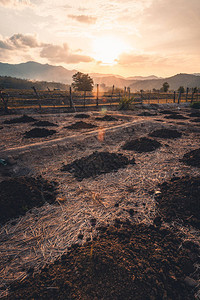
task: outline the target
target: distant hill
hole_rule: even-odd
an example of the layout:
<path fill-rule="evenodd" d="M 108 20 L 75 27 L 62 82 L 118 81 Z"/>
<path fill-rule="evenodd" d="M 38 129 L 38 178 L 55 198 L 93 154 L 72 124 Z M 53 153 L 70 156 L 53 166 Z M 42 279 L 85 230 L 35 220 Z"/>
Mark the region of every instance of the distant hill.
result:
<path fill-rule="evenodd" d="M 159 78 L 154 75 L 144 77 L 140 76 L 133 76 L 126 78 L 120 75 L 106 74 L 92 73 L 88 74 L 93 78 L 95 84 L 104 84 L 109 87 L 113 85 L 116 87 L 122 88 L 130 86 L 132 91 L 141 90 L 141 89 L 145 90 L 160 89 L 166 80 L 169 84 L 171 90 L 177 90 L 180 86 L 189 87 L 200 87 L 200 78 L 199 73 L 193 74 L 178 74 L 174 76 L 167 78 Z M 69 70 L 61 66 L 55 66 L 47 64 L 42 64 L 35 62 L 31 61 L 24 63 L 18 64 L 14 64 L 0 63 L 0 76 L 8 76 L 32 80 L 54 82 L 58 82 L 66 84 L 71 84 L 72 80 L 72 76 L 78 71 L 76 70 Z"/>
<path fill-rule="evenodd" d="M 47 64 L 42 64 L 35 62 L 30 61 L 30 62 L 23 63 L 19 64 L 14 64 L 0 63 L 0 76 L 8 76 L 20 78 L 25 79 L 35 80 L 42 81 L 52 81 L 59 82 L 67 84 L 71 83 L 71 79 L 73 74 L 74 74 L 78 71 L 74 70 L 68 70 L 61 66 L 54 66 Z"/>
<path fill-rule="evenodd" d="M 63 90 L 69 89 L 69 86 L 65 85 L 65 84 L 53 82 L 39 81 L 33 81 L 22 79 L 12 77 L 4 76 L 0 76 L 0 90 L 1 88 L 8 89 L 30 89 L 34 86 L 37 90 L 52 90 L 56 89 Z"/>
<path fill-rule="evenodd" d="M 25 79 L 43 81 L 51 81 L 60 82 L 66 84 L 71 84 L 72 80 L 72 76 L 78 71 L 76 70 L 69 70 L 61 66 L 55 66 L 47 64 L 42 64 L 30 61 L 25 63 L 15 64 L 0 63 L 0 76 L 8 76 L 20 78 Z M 89 75 L 93 78 L 95 84 L 99 83 L 100 84 L 105 84 L 106 86 L 110 86 L 114 85 L 117 87 L 121 87 L 128 86 L 133 83 L 137 80 L 156 79 L 157 77 L 153 75 L 146 77 L 138 76 L 127 78 L 122 77 L 124 76 L 109 74 L 90 73 Z"/>
<path fill-rule="evenodd" d="M 170 90 L 177 90 L 180 86 L 184 86 L 182 87 L 187 88 L 187 87 L 191 88 L 195 87 L 200 88 L 200 76 L 188 74 L 177 74 L 177 75 L 167 78 L 162 79 L 144 80 L 135 82 L 130 85 L 132 91 L 141 90 L 152 90 L 153 88 L 158 89 L 160 89 L 162 86 L 164 82 L 168 82 L 169 86 L 170 86 Z"/>

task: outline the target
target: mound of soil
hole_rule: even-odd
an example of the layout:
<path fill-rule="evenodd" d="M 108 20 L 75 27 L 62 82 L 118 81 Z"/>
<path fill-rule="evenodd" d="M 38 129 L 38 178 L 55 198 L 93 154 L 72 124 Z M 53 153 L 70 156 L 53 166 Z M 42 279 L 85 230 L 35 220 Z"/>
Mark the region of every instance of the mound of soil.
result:
<path fill-rule="evenodd" d="M 99 175 L 103 173 L 108 173 L 114 171 L 116 171 L 120 168 L 124 168 L 130 163 L 134 164 L 136 160 L 132 159 L 133 160 L 129 161 L 128 158 L 120 154 L 105 152 L 94 152 L 94 153 L 86 157 L 73 161 L 71 164 L 65 165 L 61 168 L 61 171 L 67 171 L 74 174 L 74 175 L 78 181 L 82 181 L 85 178 L 93 177 L 97 175 Z"/>
<path fill-rule="evenodd" d="M 140 153 L 145 152 L 150 152 L 155 150 L 160 147 L 161 147 L 161 143 L 158 142 L 158 141 L 144 137 L 137 139 L 126 142 L 122 148 L 124 150 L 132 150 L 136 151 Z"/>
<path fill-rule="evenodd" d="M 189 121 L 191 122 L 195 122 L 199 123 L 200 121 L 200 117 L 198 118 L 196 118 Z"/>
<path fill-rule="evenodd" d="M 159 112 L 162 114 L 166 114 L 173 115 L 171 114 L 176 114 L 178 113 L 171 110 L 160 110 Z"/>
<path fill-rule="evenodd" d="M 29 131 L 26 131 L 24 135 L 25 138 L 38 138 L 50 136 L 56 133 L 56 131 L 55 130 L 51 130 L 44 128 L 34 128 Z"/>
<path fill-rule="evenodd" d="M 112 121 L 118 121 L 118 119 L 114 117 L 109 115 L 105 115 L 104 117 L 99 117 L 95 118 L 95 120 L 102 121 L 109 121 L 107 122 Z"/>
<path fill-rule="evenodd" d="M 163 215 L 165 220 L 169 221 L 177 219 L 182 219 L 185 223 L 190 224 L 200 229 L 200 199 L 199 195 L 200 189 L 200 177 L 192 177 L 186 176 L 181 178 L 179 177 L 172 178 L 170 182 L 165 182 L 160 185 L 161 194 L 157 198 L 158 203 L 158 207 L 160 211 Z"/>
<path fill-rule="evenodd" d="M 196 149 L 189 152 L 185 154 L 184 155 L 182 159 L 180 160 L 185 163 L 186 163 L 186 164 L 191 166 L 200 167 L 200 148 L 198 149 Z"/>
<path fill-rule="evenodd" d="M 163 118 L 170 119 L 186 119 L 188 118 L 182 115 L 177 113 L 173 113 L 173 114 L 166 116 Z"/>
<path fill-rule="evenodd" d="M 96 125 L 88 123 L 81 121 L 79 122 L 77 122 L 69 126 L 63 128 L 74 129 L 88 129 L 97 127 Z"/>
<path fill-rule="evenodd" d="M 23 117 L 16 118 L 9 120 L 4 121 L 3 123 L 6 124 L 23 123 L 29 123 L 37 121 L 37 120 L 33 118 L 26 115 L 21 116 Z"/>
<path fill-rule="evenodd" d="M 45 127 L 46 126 L 58 126 L 58 125 L 48 121 L 39 121 L 35 123 L 31 126 Z"/>
<path fill-rule="evenodd" d="M 62 256 L 61 259 L 43 269 L 40 274 L 32 275 L 27 278 L 22 282 L 16 283 L 11 286 L 11 294 L 8 296 L 10 300 L 15 299 L 68 299 L 72 300 L 83 299 L 118 299 L 137 300 L 164 299 L 190 300 L 195 299 L 192 288 L 186 285 L 184 279 L 193 269 L 192 265 L 197 256 L 198 248 L 192 243 L 192 249 L 187 249 L 184 245 L 180 248 L 181 242 L 173 233 L 166 229 L 158 229 L 152 226 L 151 228 L 144 225 L 130 225 L 129 222 L 123 223 L 117 222 L 117 228 L 115 226 L 107 227 L 101 227 L 100 236 L 93 241 L 89 242 L 82 246 L 74 245 L 67 254 Z"/>
<path fill-rule="evenodd" d="M 156 113 L 151 113 L 147 111 L 143 112 L 137 115 L 140 116 L 155 116 L 158 114 Z"/>
<path fill-rule="evenodd" d="M 56 200 L 56 196 L 55 183 L 50 183 L 41 177 L 36 178 L 28 177 L 17 177 L 19 178 L 14 178 L 6 180 L 0 182 L 0 223 L 2 224 L 6 222 L 10 219 L 15 218 L 26 213 L 30 209 L 34 207 L 38 207 L 43 205 L 47 201 L 48 203 L 52 203 Z"/>
<path fill-rule="evenodd" d="M 153 137 L 157 137 L 167 139 L 167 138 L 170 139 L 178 138 L 182 136 L 182 134 L 176 130 L 169 129 L 165 128 L 165 129 L 156 130 L 150 133 L 149 136 Z"/>
<path fill-rule="evenodd" d="M 193 117 L 199 118 L 200 116 L 200 112 L 198 110 L 197 112 L 193 112 L 188 116 Z"/>
<path fill-rule="evenodd" d="M 76 118 L 88 118 L 91 116 L 87 114 L 77 114 L 73 117 Z"/>

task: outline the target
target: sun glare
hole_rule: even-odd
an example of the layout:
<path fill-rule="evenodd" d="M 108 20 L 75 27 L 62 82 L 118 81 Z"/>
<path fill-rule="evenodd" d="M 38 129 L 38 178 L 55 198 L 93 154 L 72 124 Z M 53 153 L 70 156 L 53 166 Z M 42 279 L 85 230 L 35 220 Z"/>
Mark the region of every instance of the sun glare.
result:
<path fill-rule="evenodd" d="M 94 49 L 94 53 L 93 57 L 98 61 L 99 61 L 104 64 L 113 64 L 117 61 L 116 60 L 121 53 L 127 50 L 127 47 L 124 42 L 117 38 L 113 37 L 101 37 L 94 40 L 93 49 Z"/>

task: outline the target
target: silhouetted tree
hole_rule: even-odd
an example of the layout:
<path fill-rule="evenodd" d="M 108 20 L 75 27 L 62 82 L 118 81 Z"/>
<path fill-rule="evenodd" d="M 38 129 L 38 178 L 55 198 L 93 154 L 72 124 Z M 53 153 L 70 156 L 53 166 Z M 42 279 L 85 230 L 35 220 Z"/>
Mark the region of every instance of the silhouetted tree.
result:
<path fill-rule="evenodd" d="M 167 92 L 169 90 L 169 86 L 168 82 L 164 82 L 162 87 L 163 91 L 163 92 Z"/>
<path fill-rule="evenodd" d="M 86 92 L 88 91 L 92 91 L 94 86 L 94 83 L 92 78 L 87 74 L 81 73 L 82 72 L 77 72 L 72 76 L 73 80 L 72 87 L 77 91 L 84 91 L 84 105 L 85 107 L 85 102 Z"/>
<path fill-rule="evenodd" d="M 4 112 L 7 113 L 9 112 L 8 107 L 8 105 L 9 95 L 1 90 L 0 91 L 0 98 L 2 102 L 4 108 Z"/>
<path fill-rule="evenodd" d="M 183 86 L 181 86 L 178 88 L 178 92 L 183 93 L 185 92 L 185 90 Z"/>

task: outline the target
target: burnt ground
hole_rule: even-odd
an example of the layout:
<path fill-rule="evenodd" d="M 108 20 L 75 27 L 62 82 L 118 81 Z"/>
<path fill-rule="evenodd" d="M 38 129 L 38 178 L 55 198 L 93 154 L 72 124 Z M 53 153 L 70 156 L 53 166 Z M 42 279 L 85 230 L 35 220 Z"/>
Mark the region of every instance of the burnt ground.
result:
<path fill-rule="evenodd" d="M 25 138 L 38 138 L 50 136 L 56 133 L 56 131 L 55 130 L 51 130 L 44 128 L 34 128 L 29 131 L 26 131 L 24 135 Z"/>
<path fill-rule="evenodd" d="M 148 227 L 144 225 L 130 225 L 130 222 L 122 223 L 117 219 L 114 227 L 99 227 L 100 234 L 95 240 L 88 242 L 83 246 L 74 245 L 69 252 L 61 257 L 61 259 L 43 269 L 41 273 L 34 276 L 30 276 L 21 283 L 17 283 L 12 285 L 9 299 L 119 299 L 127 299 L 142 300 L 140 299 L 190 300 L 194 299 L 192 288 L 188 286 L 184 278 L 194 270 L 192 264 L 198 257 L 198 247 L 191 243 L 189 249 L 181 245 L 181 240 L 167 229 L 153 227 L 155 226 Z"/>
<path fill-rule="evenodd" d="M 114 121 L 118 121 L 118 119 L 114 117 L 109 115 L 105 115 L 104 117 L 99 117 L 95 118 L 95 120 L 100 121 L 108 121 L 109 122 Z"/>
<path fill-rule="evenodd" d="M 86 157 L 82 157 L 82 158 L 74 161 L 70 164 L 64 165 L 61 170 L 63 171 L 67 171 L 71 173 L 75 176 L 77 180 L 81 181 L 85 178 L 93 177 L 99 175 L 103 173 L 107 173 L 111 172 L 116 171 L 120 168 L 124 168 L 130 163 L 134 164 L 135 162 L 133 158 L 131 161 L 126 157 L 121 154 L 112 153 L 106 152 L 94 152 L 94 153 Z"/>
<path fill-rule="evenodd" d="M 88 114 L 80 113 L 78 114 L 77 114 L 73 117 L 76 118 L 90 118 L 90 115 Z"/>
<path fill-rule="evenodd" d="M 77 122 L 69 126 L 68 126 L 64 128 L 73 129 L 89 129 L 97 127 L 96 125 L 88 123 L 81 121 L 79 122 Z"/>
<path fill-rule="evenodd" d="M 35 118 L 25 115 L 22 116 L 17 118 L 12 118 L 14 119 L 7 120 L 2 123 L 6 124 L 10 124 L 21 123 L 29 123 L 37 121 Z"/>
<path fill-rule="evenodd" d="M 19 178 L 14 178 L 6 180 L 0 182 L 0 224 L 2 224 L 13 218 L 23 215 L 30 209 L 34 207 L 42 206 L 46 202 L 51 203 L 55 202 L 56 196 L 55 184 L 49 182 L 45 180 L 41 177 L 36 178 L 28 177 L 17 177 Z"/>
<path fill-rule="evenodd" d="M 196 149 L 188 152 L 184 154 L 183 159 L 182 157 L 181 161 L 187 164 L 188 165 L 190 165 L 196 167 L 200 167 L 200 148 L 198 149 Z"/>
<path fill-rule="evenodd" d="M 171 180 L 160 185 L 160 189 L 161 193 L 157 198 L 159 211 L 160 211 L 166 221 L 178 220 L 179 219 L 183 220 L 185 224 L 190 224 L 195 227 L 200 229 L 200 199 L 199 195 L 200 189 L 200 177 L 191 177 L 187 176 L 182 178 L 178 177 L 172 178 Z"/>
<path fill-rule="evenodd" d="M 164 109 L 166 110 L 160 110 L 159 113 L 164 114 L 173 115 L 171 114 L 176 114 L 178 113 L 172 110 Z"/>
<path fill-rule="evenodd" d="M 170 129 L 164 128 L 163 129 L 157 130 L 154 131 L 149 134 L 149 136 L 154 137 L 164 138 L 169 139 L 179 138 L 183 135 L 181 133 L 174 129 Z"/>
<path fill-rule="evenodd" d="M 34 123 L 34 124 L 31 125 L 33 126 L 43 127 L 48 126 L 46 127 L 59 126 L 57 124 L 47 121 L 43 120 L 44 121 L 39 121 Z"/>
<path fill-rule="evenodd" d="M 158 142 L 158 141 L 144 137 L 137 139 L 128 141 L 123 145 L 122 149 L 125 150 L 132 150 L 136 151 L 140 153 L 145 152 L 150 152 L 155 150 L 161 147 L 161 143 Z"/>

